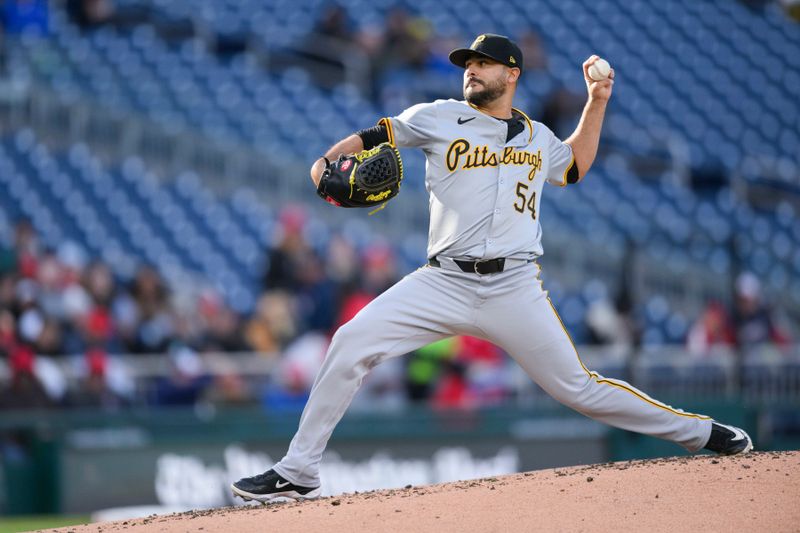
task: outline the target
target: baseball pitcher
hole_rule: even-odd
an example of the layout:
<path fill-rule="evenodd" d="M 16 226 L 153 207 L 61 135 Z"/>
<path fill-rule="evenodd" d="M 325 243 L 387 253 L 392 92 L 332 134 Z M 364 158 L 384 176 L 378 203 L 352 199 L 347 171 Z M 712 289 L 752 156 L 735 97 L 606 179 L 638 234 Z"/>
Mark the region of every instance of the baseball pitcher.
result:
<path fill-rule="evenodd" d="M 673 441 L 692 452 L 705 448 L 721 454 L 742 454 L 752 449 L 752 439 L 741 429 L 720 424 L 705 415 L 686 412 L 662 403 L 622 381 L 606 378 L 585 367 L 540 281 L 537 259 L 542 253 L 539 203 L 546 183 L 562 187 L 582 181 L 595 159 L 604 115 L 614 84 L 614 69 L 589 68 L 601 58 L 592 55 L 582 65 L 588 96 L 579 124 L 569 138 L 561 142 L 545 125 L 534 121 L 512 106 L 516 85 L 523 71 L 523 57 L 517 45 L 505 36 L 486 34 L 478 36 L 469 48 L 453 50 L 449 60 L 463 70 L 463 101 L 445 100 L 419 104 L 340 141 L 312 166 L 311 176 L 321 197 L 334 204 L 351 208 L 383 204 L 398 192 L 403 170 L 396 147 L 418 147 L 426 154 L 426 187 L 430 195 L 429 263 L 407 276 L 368 305 L 335 334 L 285 458 L 267 472 L 239 480 L 231 486 L 235 496 L 265 502 L 276 497 L 307 499 L 320 496 L 319 464 L 330 436 L 371 367 L 448 336 L 469 335 L 492 341 L 512 356 L 533 380 L 557 400 L 587 416 L 613 426 Z"/>

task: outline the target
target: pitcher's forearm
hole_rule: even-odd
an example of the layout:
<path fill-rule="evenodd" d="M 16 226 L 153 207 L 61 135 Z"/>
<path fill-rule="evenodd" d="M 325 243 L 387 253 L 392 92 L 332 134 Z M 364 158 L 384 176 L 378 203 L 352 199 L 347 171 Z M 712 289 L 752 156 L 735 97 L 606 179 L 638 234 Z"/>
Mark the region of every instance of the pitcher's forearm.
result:
<path fill-rule="evenodd" d="M 329 160 L 337 159 L 342 154 L 350 154 L 358 152 L 364 149 L 363 141 L 358 134 L 353 134 L 333 145 L 323 156 Z M 311 167 L 310 175 L 315 187 L 319 184 L 322 174 L 325 169 L 325 161 L 321 156 Z"/>
<path fill-rule="evenodd" d="M 590 98 L 587 102 L 578 125 L 573 133 L 565 142 L 571 145 L 580 177 L 582 178 L 588 171 L 593 163 L 597 153 L 602 126 L 608 101 L 599 99 Z"/>

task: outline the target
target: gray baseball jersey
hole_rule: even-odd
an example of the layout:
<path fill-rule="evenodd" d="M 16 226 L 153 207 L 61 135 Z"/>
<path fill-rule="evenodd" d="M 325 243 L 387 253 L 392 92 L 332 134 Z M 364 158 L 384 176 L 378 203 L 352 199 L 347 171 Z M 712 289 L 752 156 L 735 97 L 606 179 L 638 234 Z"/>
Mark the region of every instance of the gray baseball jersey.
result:
<path fill-rule="evenodd" d="M 523 118 L 524 129 L 506 143 L 508 124 L 479 111 L 465 102 L 450 99 L 415 105 L 396 117 L 381 119 L 388 129 L 390 142 L 399 147 L 420 147 L 426 155 L 426 187 L 430 194 L 430 221 L 428 257 L 442 255 L 461 258 L 488 259 L 500 257 L 533 258 L 542 254 L 539 208 L 544 182 L 566 186 L 566 175 L 574 160 L 571 147 L 561 141 L 543 124 L 532 121 L 521 111 L 513 111 Z"/>
<path fill-rule="evenodd" d="M 500 345 L 551 396 L 585 415 L 614 426 L 671 440 L 694 452 L 708 443 L 712 425 L 710 417 L 675 409 L 652 398 L 623 381 L 606 378 L 586 368 L 539 280 L 540 267 L 532 259 L 542 254 L 539 203 L 544 182 L 566 185 L 568 172 L 575 163 L 571 148 L 557 139 L 543 124 L 533 122 L 519 112 L 525 124 L 521 132 L 507 140 L 508 123 L 490 117 L 462 102 L 448 100 L 414 106 L 397 117 L 383 119 L 391 142 L 399 146 L 420 147 L 427 155 L 426 186 L 430 194 L 430 240 L 427 254 L 436 261 L 411 273 L 364 308 L 334 336 L 286 455 L 273 470 L 300 487 L 320 487 L 319 465 L 332 432 L 370 369 L 388 358 L 400 356 L 439 339 L 455 335 L 473 335 Z M 504 258 L 504 269 L 487 274 L 464 270 L 455 260 L 493 259 Z"/>

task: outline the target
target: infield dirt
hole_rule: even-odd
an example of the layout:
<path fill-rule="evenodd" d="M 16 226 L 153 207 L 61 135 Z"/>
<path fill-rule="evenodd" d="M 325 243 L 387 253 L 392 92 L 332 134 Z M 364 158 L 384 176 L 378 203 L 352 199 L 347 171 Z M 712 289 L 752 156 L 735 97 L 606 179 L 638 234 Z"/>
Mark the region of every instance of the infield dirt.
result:
<path fill-rule="evenodd" d="M 435 531 L 439 533 L 561 531 L 634 531 L 667 532 L 701 531 L 800 532 L 800 451 L 784 452 L 757 452 L 735 457 L 698 456 L 612 463 L 536 471 L 501 477 L 344 495 L 312 501 L 224 508 L 48 530 L 61 533 L 168 532 L 274 531 L 283 533 L 342 532 L 354 533 Z"/>

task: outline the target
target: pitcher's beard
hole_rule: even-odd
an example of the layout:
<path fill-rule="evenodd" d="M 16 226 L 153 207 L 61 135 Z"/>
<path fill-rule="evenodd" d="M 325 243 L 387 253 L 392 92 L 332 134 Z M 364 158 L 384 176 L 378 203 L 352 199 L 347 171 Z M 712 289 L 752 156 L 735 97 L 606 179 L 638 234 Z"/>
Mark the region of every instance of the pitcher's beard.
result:
<path fill-rule="evenodd" d="M 504 94 L 506 87 L 502 82 L 500 82 L 485 84 L 483 90 L 477 91 L 474 90 L 467 95 L 467 90 L 465 87 L 464 94 L 465 100 L 469 103 L 477 107 L 484 107 Z"/>

